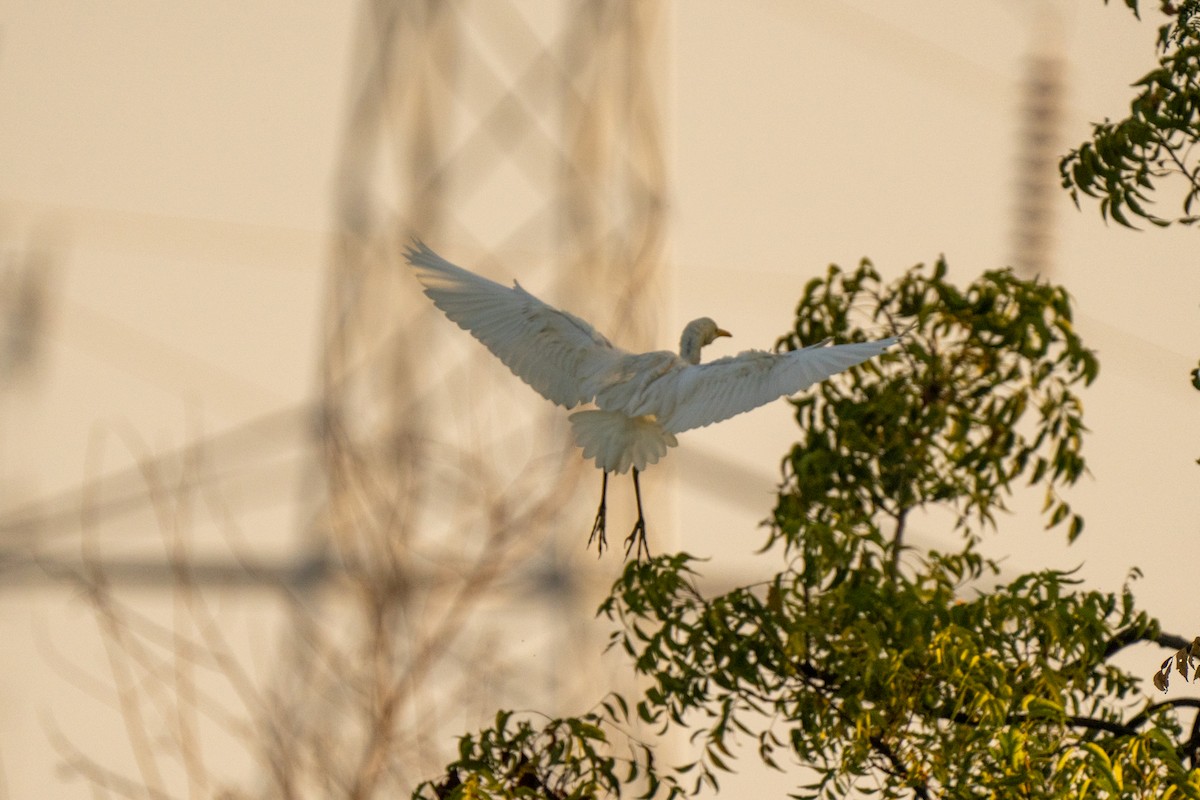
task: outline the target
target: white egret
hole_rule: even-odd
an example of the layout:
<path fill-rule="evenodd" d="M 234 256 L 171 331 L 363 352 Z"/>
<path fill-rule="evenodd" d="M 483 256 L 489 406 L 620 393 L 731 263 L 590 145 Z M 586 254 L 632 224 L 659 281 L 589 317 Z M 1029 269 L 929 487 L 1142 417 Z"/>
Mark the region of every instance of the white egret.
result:
<path fill-rule="evenodd" d="M 445 315 L 480 341 L 516 375 L 549 400 L 568 409 L 591 402 L 596 407 L 570 414 L 575 441 L 603 473 L 601 498 L 588 544 L 597 539 L 601 553 L 606 543 L 606 499 L 608 474 L 632 472 L 639 517 L 626 542 L 626 557 L 636 545 L 638 557 L 648 550 L 638 474 L 677 445 L 677 433 L 716 423 L 801 390 L 879 354 L 900 339 L 896 335 L 875 341 L 827 346 L 830 340 L 785 354 L 751 350 L 700 365 L 700 349 L 728 333 L 707 316 L 690 322 L 682 332 L 679 355 L 666 351 L 633 354 L 617 347 L 582 319 L 541 302 L 515 282 L 511 289 L 446 261 L 417 239 L 404 253 L 426 293 Z"/>

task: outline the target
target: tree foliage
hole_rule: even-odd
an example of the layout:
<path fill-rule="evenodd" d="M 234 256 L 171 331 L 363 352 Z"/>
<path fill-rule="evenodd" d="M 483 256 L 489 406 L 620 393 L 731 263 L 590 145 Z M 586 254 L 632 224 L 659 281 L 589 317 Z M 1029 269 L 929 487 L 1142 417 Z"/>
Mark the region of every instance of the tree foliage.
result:
<path fill-rule="evenodd" d="M 977 553 L 978 538 L 999 523 L 1006 496 L 1026 484 L 1044 492 L 1047 527 L 1064 525 L 1068 539 L 1079 535 L 1083 524 L 1059 493 L 1084 474 L 1082 406 L 1075 390 L 1097 376 L 1097 360 L 1073 332 L 1069 297 L 1062 289 L 997 270 L 957 289 L 941 261 L 886 285 L 868 262 L 849 272 L 834 267 L 804 290 L 794 330 L 779 343 L 785 349 L 825 338 L 861 339 L 883 327 L 911 326 L 901 350 L 821 385 L 794 404 L 802 438 L 788 453 L 767 540 L 781 556 L 781 570 L 769 581 L 709 597 L 696 589 L 697 560 L 682 552 L 627 565 L 600 611 L 615 624 L 611 645 L 625 653 L 646 687 L 634 698 L 611 694 L 587 715 L 537 724 L 502 715 L 494 727 L 461 739 L 459 756 L 441 779 L 421 785 L 416 797 L 679 797 L 720 783 L 722 773 L 736 768 L 735 753 L 753 751 L 762 763 L 796 776 L 795 797 L 841 798 L 854 791 L 892 797 L 1200 797 L 1200 731 L 1183 729 L 1179 709 L 1197 705 L 1185 698 L 1161 701 L 1145 695 L 1137 677 L 1113 664 L 1113 655 L 1136 641 L 1185 648 L 1136 606 L 1129 582 L 1118 593 L 1083 589 L 1068 572 L 1045 570 L 1001 580 L 997 565 Z M 906 545 L 905 529 L 914 512 L 947 510 L 961 545 L 945 552 Z M 663 766 L 637 737 L 638 728 L 660 734 L 681 733 L 692 741 L 692 759 Z"/>
<path fill-rule="evenodd" d="M 1161 226 L 1176 223 L 1193 226 L 1200 218 L 1200 156 L 1194 148 L 1200 138 L 1200 0 L 1162 1 L 1159 7 L 1171 18 L 1158 29 L 1158 66 L 1135 83 L 1138 93 L 1131 102 L 1129 116 L 1117 122 L 1107 120 L 1093 126 L 1092 138 L 1067 154 L 1059 163 L 1062 183 L 1078 206 L 1081 194 L 1099 199 L 1100 214 L 1128 227 L 1136 227 L 1130 216 Z M 1185 184 L 1180 214 L 1173 218 L 1157 216 L 1148 207 L 1163 178 L 1173 178 Z M 1139 10 L 1138 0 L 1125 0 L 1125 4 L 1137 14 Z"/>
<path fill-rule="evenodd" d="M 797 310 L 797 327 L 780 344 L 790 349 L 828 337 L 859 339 L 868 333 L 850 324 L 852 311 L 863 303 L 872 304 L 871 323 L 913 324 L 895 368 L 883 372 L 876 363 L 850 374 L 847 380 L 826 383 L 794 402 L 803 439 L 793 447 L 775 521 L 778 534 L 790 537 L 799 517 L 806 520 L 805 537 L 816 523 L 826 527 L 846 518 L 874 520 L 881 514 L 901 526 L 908 511 L 934 502 L 955 507 L 961 525 L 991 523 L 1013 481 L 1032 470 L 1031 481 L 1044 484 L 1051 526 L 1070 519 L 1070 539 L 1076 538 L 1084 524 L 1055 490 L 1082 475 L 1082 407 L 1070 386 L 1095 379 L 1099 363 L 1073 333 L 1068 295 L 1060 288 L 1020 280 L 1008 271 L 990 271 L 963 291 L 946 281 L 947 264 L 940 260 L 931 270 L 918 266 L 884 294 L 877 271 L 866 261 L 850 274 L 832 266 L 824 279 L 810 282 Z M 1036 428 L 1018 424 L 1029 415 L 1037 419 Z"/>
<path fill-rule="evenodd" d="M 1164 692 L 1168 691 L 1172 668 L 1182 676 L 1184 680 L 1188 680 L 1195 675 L 1197 662 L 1200 661 L 1200 635 L 1192 640 L 1187 646 L 1179 648 L 1175 653 L 1163 661 L 1153 678 L 1154 686 Z"/>

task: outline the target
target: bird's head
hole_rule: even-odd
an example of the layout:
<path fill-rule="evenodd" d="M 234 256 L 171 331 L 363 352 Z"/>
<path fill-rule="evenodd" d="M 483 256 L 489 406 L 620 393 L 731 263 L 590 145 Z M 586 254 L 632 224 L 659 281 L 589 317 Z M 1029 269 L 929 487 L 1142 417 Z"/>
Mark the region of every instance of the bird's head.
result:
<path fill-rule="evenodd" d="M 691 364 L 698 364 L 700 360 L 700 354 L 701 348 L 711 343 L 718 337 L 730 337 L 730 333 L 720 328 L 715 321 L 707 317 L 702 317 L 691 322 L 684 328 L 680 342 L 680 355 L 683 360 Z"/>

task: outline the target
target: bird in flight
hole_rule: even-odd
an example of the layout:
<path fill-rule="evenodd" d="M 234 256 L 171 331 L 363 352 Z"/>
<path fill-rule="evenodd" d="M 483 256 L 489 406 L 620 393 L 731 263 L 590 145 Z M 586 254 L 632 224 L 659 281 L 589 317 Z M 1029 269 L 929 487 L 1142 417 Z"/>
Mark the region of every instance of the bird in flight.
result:
<path fill-rule="evenodd" d="M 603 473 L 601 498 L 589 540 L 602 553 L 606 543 L 606 501 L 608 474 L 632 472 L 638 515 L 634 528 L 625 541 L 625 555 L 649 553 L 638 475 L 677 445 L 676 434 L 719 422 L 798 391 L 878 355 L 899 340 L 900 335 L 869 342 L 830 345 L 828 341 L 783 354 L 754 350 L 700 364 L 700 348 L 730 334 L 706 316 L 690 322 L 683 329 L 679 353 L 659 351 L 637 354 L 618 348 L 584 320 L 542 302 L 515 283 L 509 288 L 448 262 L 416 238 L 404 253 L 428 297 L 447 317 L 476 338 L 521 379 L 546 398 L 567 409 L 590 403 L 595 407 L 574 412 L 569 418 L 576 443 Z"/>

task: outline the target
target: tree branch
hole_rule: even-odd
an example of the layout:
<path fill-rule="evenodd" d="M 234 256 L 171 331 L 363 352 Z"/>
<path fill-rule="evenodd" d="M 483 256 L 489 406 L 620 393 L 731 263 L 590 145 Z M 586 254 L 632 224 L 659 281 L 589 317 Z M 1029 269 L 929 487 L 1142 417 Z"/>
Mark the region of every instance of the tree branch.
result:
<path fill-rule="evenodd" d="M 1147 721 L 1152 713 L 1160 709 L 1169 708 L 1193 708 L 1200 709 L 1200 698 L 1175 698 L 1150 705 L 1143 711 L 1131 718 L 1127 724 L 1133 728 L 1139 728 Z M 1200 722 L 1200 713 L 1196 719 Z"/>
<path fill-rule="evenodd" d="M 1177 169 L 1191 184 L 1196 190 L 1200 190 L 1200 181 L 1189 171 L 1187 166 L 1178 155 L 1173 145 L 1164 138 L 1161 132 L 1156 130 L 1155 137 L 1162 148 L 1166 150 Z"/>
<path fill-rule="evenodd" d="M 1178 650 L 1189 646 L 1191 641 L 1181 636 L 1161 632 L 1153 636 L 1147 635 L 1145 628 L 1130 627 L 1120 632 L 1106 645 L 1102 658 L 1106 661 L 1118 652 L 1131 645 L 1141 642 L 1152 642 L 1167 649 Z"/>
<path fill-rule="evenodd" d="M 868 740 L 874 749 L 887 759 L 892 766 L 894 774 L 903 779 L 914 790 L 914 797 L 920 800 L 929 800 L 928 785 L 924 782 L 914 782 L 907 767 L 899 758 L 886 741 L 880 735 L 871 735 Z"/>
<path fill-rule="evenodd" d="M 892 556 L 892 577 L 893 583 L 898 579 L 899 573 L 901 552 L 903 548 L 903 539 L 908 511 L 910 507 L 902 507 L 895 515 L 896 523 Z"/>

